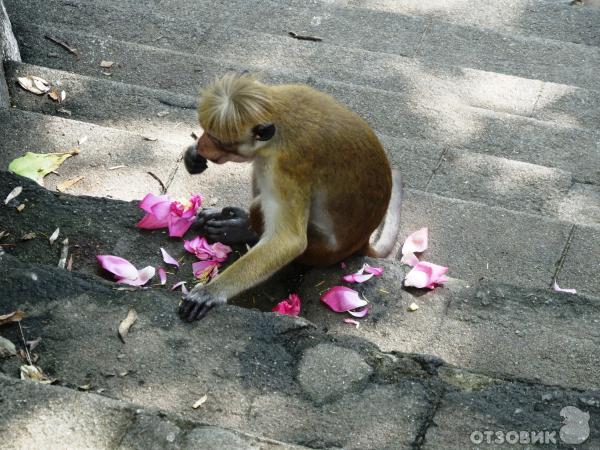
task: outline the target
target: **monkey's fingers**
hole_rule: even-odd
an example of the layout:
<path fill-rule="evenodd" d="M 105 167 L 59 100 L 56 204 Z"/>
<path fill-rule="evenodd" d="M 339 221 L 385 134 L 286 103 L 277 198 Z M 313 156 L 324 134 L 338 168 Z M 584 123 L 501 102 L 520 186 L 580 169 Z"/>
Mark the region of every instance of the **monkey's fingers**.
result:
<path fill-rule="evenodd" d="M 221 216 L 221 211 L 215 208 L 205 208 L 198 213 L 196 217 L 196 225 L 200 227 L 204 226 L 205 223 L 210 220 Z"/>
<path fill-rule="evenodd" d="M 227 207 L 223 208 L 222 213 L 223 218 L 248 218 L 249 216 L 248 212 L 241 208 L 228 206 L 230 207 Z"/>

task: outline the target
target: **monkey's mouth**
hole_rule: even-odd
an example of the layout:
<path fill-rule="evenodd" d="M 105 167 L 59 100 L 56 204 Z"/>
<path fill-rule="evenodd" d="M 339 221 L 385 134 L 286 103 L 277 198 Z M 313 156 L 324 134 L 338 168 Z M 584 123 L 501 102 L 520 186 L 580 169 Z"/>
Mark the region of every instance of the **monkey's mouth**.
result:
<path fill-rule="evenodd" d="M 240 163 L 244 162 L 248 162 L 252 159 L 240 155 L 238 154 L 230 153 L 219 157 L 219 158 L 214 159 L 210 159 L 210 161 L 216 164 L 223 164 L 227 162 L 236 162 Z"/>

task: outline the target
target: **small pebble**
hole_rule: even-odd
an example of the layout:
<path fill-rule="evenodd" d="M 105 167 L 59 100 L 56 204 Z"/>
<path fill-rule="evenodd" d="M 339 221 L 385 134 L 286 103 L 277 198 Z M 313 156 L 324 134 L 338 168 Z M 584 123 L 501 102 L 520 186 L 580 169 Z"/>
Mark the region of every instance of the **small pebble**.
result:
<path fill-rule="evenodd" d="M 419 307 L 416 303 L 412 302 L 408 307 L 408 311 L 413 312 L 419 309 Z"/>

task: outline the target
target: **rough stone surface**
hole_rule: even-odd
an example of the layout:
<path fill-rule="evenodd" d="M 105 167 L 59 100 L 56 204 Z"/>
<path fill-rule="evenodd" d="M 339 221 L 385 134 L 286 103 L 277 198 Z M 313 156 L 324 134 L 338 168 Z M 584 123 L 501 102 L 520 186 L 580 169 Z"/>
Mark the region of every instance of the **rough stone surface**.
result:
<path fill-rule="evenodd" d="M 600 288 L 600 277 L 598 277 L 600 269 L 600 229 L 576 226 L 574 229 L 573 236 L 570 246 L 561 269 L 558 275 L 559 284 L 563 287 L 569 287 L 576 288 L 578 292 L 596 295 Z"/>
<path fill-rule="evenodd" d="M 298 380 L 303 390 L 314 402 L 321 403 L 364 385 L 372 372 L 371 368 L 355 351 L 328 344 L 322 344 L 305 351 L 298 369 Z"/>

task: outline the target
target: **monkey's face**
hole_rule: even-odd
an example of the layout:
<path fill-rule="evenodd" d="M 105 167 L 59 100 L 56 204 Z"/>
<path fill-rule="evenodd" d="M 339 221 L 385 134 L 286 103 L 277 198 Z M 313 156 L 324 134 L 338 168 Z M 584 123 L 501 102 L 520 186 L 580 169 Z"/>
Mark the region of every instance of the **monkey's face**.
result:
<path fill-rule="evenodd" d="M 247 162 L 252 160 L 260 149 L 266 146 L 271 139 L 275 134 L 275 125 L 270 124 L 258 125 L 254 127 L 246 133 L 236 142 L 224 142 L 206 130 L 197 143 L 196 149 L 199 156 L 219 165 L 229 161 L 236 162 Z"/>

